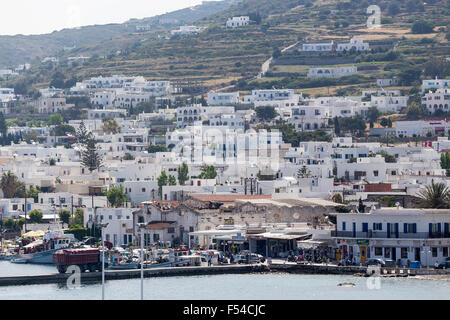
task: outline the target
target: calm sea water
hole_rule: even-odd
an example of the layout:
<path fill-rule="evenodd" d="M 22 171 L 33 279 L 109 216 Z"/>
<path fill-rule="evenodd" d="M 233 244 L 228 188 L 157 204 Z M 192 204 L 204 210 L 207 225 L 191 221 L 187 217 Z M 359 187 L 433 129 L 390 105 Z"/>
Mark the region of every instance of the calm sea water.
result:
<path fill-rule="evenodd" d="M 316 299 L 323 299 L 327 300 L 336 299 L 426 299 L 433 300 L 450 298 L 450 281 L 443 281 L 396 278 L 381 278 L 380 289 L 369 289 L 367 285 L 367 278 L 362 278 L 350 276 L 326 275 L 261 274 L 251 274 L 249 275 L 228 275 L 160 278 L 146 279 L 144 284 L 145 288 L 145 298 L 151 300 L 164 300 L 168 299 L 179 300 L 187 299 L 198 300 L 262 300 L 273 299 L 277 300 Z M 56 284 L 44 285 L 0 287 L 0 300 L 26 299 L 47 300 L 92 300 L 101 299 L 101 283 L 84 284 L 78 289 L 69 289 L 65 286 Z M 107 300 L 140 300 L 140 279 L 108 281 L 105 287 Z M 29 269 L 28 274 L 38 274 L 49 268 L 44 266 L 26 266 L 20 266 Z M 357 287 L 337 287 L 342 282 L 350 282 L 355 283 Z M 0 263 L 0 274 L 5 274 L 5 263 Z"/>

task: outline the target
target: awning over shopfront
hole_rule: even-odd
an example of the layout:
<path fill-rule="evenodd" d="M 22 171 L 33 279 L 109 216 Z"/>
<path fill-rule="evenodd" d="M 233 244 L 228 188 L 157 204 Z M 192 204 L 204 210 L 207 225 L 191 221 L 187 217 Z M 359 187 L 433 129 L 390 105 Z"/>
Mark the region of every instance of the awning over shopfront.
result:
<path fill-rule="evenodd" d="M 296 234 L 292 235 L 288 234 L 274 233 L 267 232 L 265 233 L 249 235 L 250 238 L 263 239 L 283 240 L 305 239 L 311 236 L 307 234 L 299 235 L 301 234 Z"/>
<path fill-rule="evenodd" d="M 303 240 L 297 242 L 298 247 L 306 249 L 314 248 L 319 247 L 327 247 L 332 244 L 332 241 L 330 240 L 325 240 L 321 241 L 315 240 Z"/>

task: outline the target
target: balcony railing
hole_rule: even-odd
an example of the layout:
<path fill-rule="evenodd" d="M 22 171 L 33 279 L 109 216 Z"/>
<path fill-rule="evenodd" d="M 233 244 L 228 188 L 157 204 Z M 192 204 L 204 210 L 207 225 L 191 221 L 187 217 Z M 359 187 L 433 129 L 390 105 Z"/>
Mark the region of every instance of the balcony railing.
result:
<path fill-rule="evenodd" d="M 402 239 L 433 239 L 450 238 L 450 232 L 435 232 L 431 233 L 427 232 L 407 233 L 399 232 L 400 233 L 391 232 L 388 236 L 388 232 L 376 231 L 361 232 L 343 231 L 332 231 L 332 237 L 352 238 L 365 239 L 379 239 L 383 238 Z"/>

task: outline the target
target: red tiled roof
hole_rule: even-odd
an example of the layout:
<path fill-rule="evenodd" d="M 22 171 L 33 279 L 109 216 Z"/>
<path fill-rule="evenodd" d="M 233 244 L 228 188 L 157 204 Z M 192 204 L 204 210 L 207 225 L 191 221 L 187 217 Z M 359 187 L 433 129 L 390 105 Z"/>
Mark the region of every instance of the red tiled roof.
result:
<path fill-rule="evenodd" d="M 220 195 L 198 194 L 193 194 L 190 196 L 194 199 L 204 202 L 233 202 L 237 200 L 247 200 L 268 199 L 272 199 L 272 195 Z"/>

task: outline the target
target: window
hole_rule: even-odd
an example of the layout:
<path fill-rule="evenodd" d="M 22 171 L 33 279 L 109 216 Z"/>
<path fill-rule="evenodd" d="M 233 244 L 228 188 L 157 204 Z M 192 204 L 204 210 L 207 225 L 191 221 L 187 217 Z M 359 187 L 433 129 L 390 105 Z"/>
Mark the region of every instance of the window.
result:
<path fill-rule="evenodd" d="M 408 257 L 408 248 L 401 248 L 401 259 L 407 259 Z"/>
<path fill-rule="evenodd" d="M 191 226 L 189 229 L 189 232 L 194 232 L 194 227 Z"/>
<path fill-rule="evenodd" d="M 390 258 L 391 256 L 391 249 L 393 248 L 385 248 L 384 257 L 386 258 Z"/>
<path fill-rule="evenodd" d="M 368 223 L 362 223 L 362 232 L 368 232 Z"/>
<path fill-rule="evenodd" d="M 171 234 L 175 233 L 175 228 L 168 228 L 168 233 Z"/>
<path fill-rule="evenodd" d="M 375 247 L 375 256 L 382 256 L 383 252 L 383 251 L 382 247 Z"/>
<path fill-rule="evenodd" d="M 448 257 L 449 255 L 449 250 L 448 249 L 450 248 L 446 247 L 443 247 L 443 257 Z"/>
<path fill-rule="evenodd" d="M 138 223 L 144 223 L 144 217 L 138 217 Z"/>
<path fill-rule="evenodd" d="M 373 223 L 373 230 L 376 231 L 381 231 L 382 229 L 382 223 Z"/>
<path fill-rule="evenodd" d="M 154 234 L 153 236 L 153 240 L 154 242 L 158 242 L 160 239 L 159 234 Z"/>
<path fill-rule="evenodd" d="M 417 228 L 416 223 L 405 223 L 404 226 L 404 233 L 415 233 L 417 232 Z"/>
<path fill-rule="evenodd" d="M 373 171 L 373 175 L 376 177 L 378 177 L 379 173 L 379 171 Z"/>
<path fill-rule="evenodd" d="M 109 220 L 112 220 L 113 218 L 113 216 L 111 215 L 109 215 Z"/>
<path fill-rule="evenodd" d="M 346 231 L 346 222 L 342 222 L 342 230 L 345 231 Z"/>
<path fill-rule="evenodd" d="M 438 255 L 438 248 L 436 247 L 432 247 L 432 257 L 437 257 Z"/>

